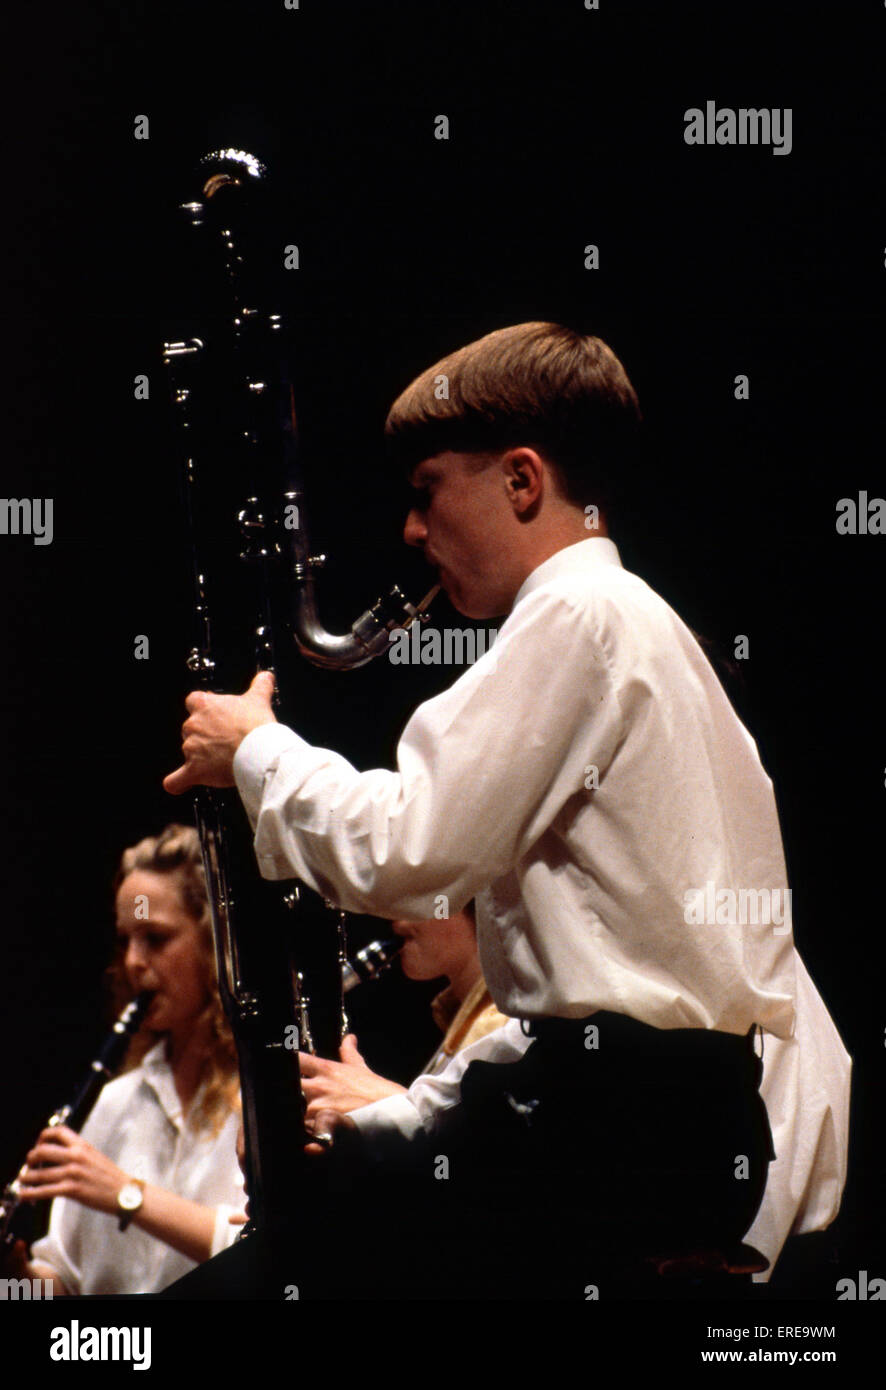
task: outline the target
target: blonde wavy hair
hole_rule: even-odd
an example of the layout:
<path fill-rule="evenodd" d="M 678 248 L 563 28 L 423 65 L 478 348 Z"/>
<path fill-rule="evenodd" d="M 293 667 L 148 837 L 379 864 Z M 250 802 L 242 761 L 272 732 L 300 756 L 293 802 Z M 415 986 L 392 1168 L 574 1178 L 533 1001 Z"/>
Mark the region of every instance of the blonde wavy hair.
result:
<path fill-rule="evenodd" d="M 115 898 L 125 878 L 139 870 L 174 877 L 182 906 L 197 927 L 200 956 L 205 969 L 207 1003 L 198 1023 L 207 1025 L 208 1042 L 200 1073 L 197 1097 L 188 1121 L 217 1135 L 229 1114 L 240 1109 L 238 1068 L 235 1044 L 222 1009 L 217 987 L 211 921 L 198 834 L 193 827 L 170 823 L 159 835 L 145 838 L 123 852 L 113 885 Z M 124 967 L 124 950 L 119 944 L 108 972 L 113 1008 L 118 1013 L 132 993 Z M 123 1070 L 134 1069 L 163 1035 L 143 1026 L 132 1039 Z"/>

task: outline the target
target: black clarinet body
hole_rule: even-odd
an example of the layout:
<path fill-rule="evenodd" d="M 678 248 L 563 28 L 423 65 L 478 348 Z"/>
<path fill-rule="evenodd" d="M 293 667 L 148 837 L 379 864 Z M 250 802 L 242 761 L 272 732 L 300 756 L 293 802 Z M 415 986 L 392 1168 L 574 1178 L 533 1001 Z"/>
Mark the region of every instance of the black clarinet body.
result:
<path fill-rule="evenodd" d="M 111 1079 L 123 1060 L 130 1041 L 141 1025 L 153 997 L 151 992 L 142 992 L 122 1010 L 70 1102 L 56 1110 L 47 1122 L 47 1127 L 64 1126 L 78 1132 L 92 1109 L 104 1085 Z M 0 1249 L 7 1250 L 19 1239 L 29 1239 L 31 1205 L 20 1200 L 18 1193 L 21 1170 L 4 1191 L 0 1206 Z"/>

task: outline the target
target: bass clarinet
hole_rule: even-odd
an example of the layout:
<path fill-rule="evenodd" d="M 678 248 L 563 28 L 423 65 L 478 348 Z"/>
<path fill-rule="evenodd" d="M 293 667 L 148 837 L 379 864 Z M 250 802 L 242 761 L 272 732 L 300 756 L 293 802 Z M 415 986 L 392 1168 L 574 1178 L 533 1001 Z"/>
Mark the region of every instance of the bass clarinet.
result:
<path fill-rule="evenodd" d="M 271 306 L 246 248 L 255 231 L 254 204 L 266 180 L 266 169 L 253 154 L 226 148 L 201 160 L 201 197 L 183 205 L 196 264 L 215 275 L 210 307 L 198 331 L 165 343 L 163 355 L 184 448 L 184 490 L 192 559 L 194 642 L 186 666 L 203 690 L 241 689 L 258 670 L 274 670 L 278 704 L 285 710 L 289 662 L 296 651 L 313 664 L 337 670 L 357 668 L 389 649 L 389 633 L 424 618 L 436 587 L 414 607 L 396 586 L 357 619 L 347 634 L 327 632 L 318 615 L 314 577 L 324 558 L 313 555 L 309 542 L 304 487 L 299 468 L 294 394 L 281 352 L 282 318 Z M 298 884 L 268 884 L 258 876 L 249 825 L 236 793 L 203 788 L 194 796 L 211 909 L 221 998 L 237 1046 L 243 1103 L 247 1182 L 252 1226 L 273 1233 L 297 1218 L 298 1172 L 306 1138 L 297 1051 L 285 1040 L 297 1037 L 300 1050 L 311 1050 L 307 1000 L 300 993 L 301 974 L 293 947 L 295 913 L 305 909 L 305 894 Z M 345 963 L 344 916 L 329 903 L 338 920 L 338 978 L 335 983 L 341 1034 L 347 1029 L 342 968 Z M 248 635 L 220 632 L 248 588 Z"/>

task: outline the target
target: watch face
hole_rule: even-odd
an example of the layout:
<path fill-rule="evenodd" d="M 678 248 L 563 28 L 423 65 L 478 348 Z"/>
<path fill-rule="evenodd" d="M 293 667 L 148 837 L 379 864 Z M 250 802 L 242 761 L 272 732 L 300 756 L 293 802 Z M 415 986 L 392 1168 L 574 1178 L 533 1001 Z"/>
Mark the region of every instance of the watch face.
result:
<path fill-rule="evenodd" d="M 125 1211 L 135 1211 L 141 1206 L 143 1194 L 142 1190 L 135 1182 L 125 1184 L 118 1194 L 117 1199 L 117 1203 L 120 1208 Z"/>

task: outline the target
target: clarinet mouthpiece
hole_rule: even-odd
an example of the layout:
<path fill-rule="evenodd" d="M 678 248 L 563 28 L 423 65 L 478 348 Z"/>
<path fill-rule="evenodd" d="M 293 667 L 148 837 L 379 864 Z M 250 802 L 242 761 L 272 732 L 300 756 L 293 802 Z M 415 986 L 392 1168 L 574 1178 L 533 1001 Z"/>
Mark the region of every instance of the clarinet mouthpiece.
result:
<path fill-rule="evenodd" d="M 398 938 L 373 941 L 356 953 L 354 957 L 347 961 L 342 970 L 342 987 L 344 992 L 348 992 L 359 985 L 376 978 L 391 966 L 402 948 L 403 942 Z"/>

